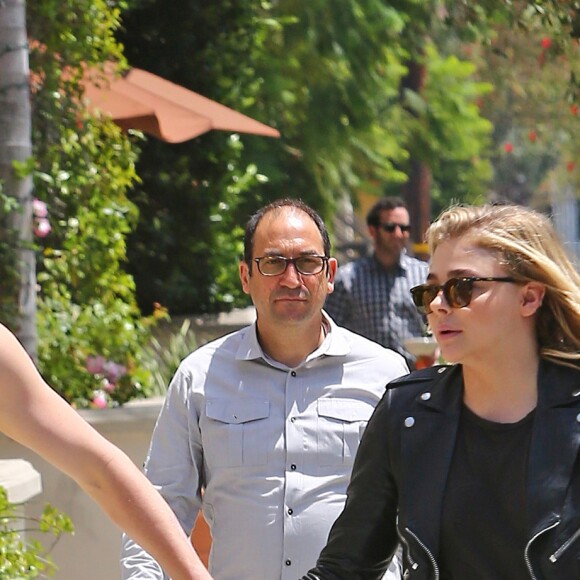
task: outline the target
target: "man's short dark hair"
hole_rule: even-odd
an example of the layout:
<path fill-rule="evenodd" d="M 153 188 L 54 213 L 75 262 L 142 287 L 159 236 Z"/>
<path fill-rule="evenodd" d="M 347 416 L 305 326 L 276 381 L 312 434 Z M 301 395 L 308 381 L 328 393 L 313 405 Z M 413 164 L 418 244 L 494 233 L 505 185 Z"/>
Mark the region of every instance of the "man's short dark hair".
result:
<path fill-rule="evenodd" d="M 283 198 L 274 201 L 261 208 L 251 216 L 246 225 L 244 239 L 244 260 L 248 266 L 251 274 L 252 269 L 253 247 L 255 232 L 258 225 L 264 216 L 273 211 L 276 211 L 286 207 L 290 207 L 304 212 L 314 221 L 321 235 L 325 256 L 330 258 L 331 244 L 329 234 L 324 221 L 316 211 L 299 199 L 287 198 Z"/>
<path fill-rule="evenodd" d="M 367 226 L 380 226 L 380 215 L 382 211 L 390 211 L 400 207 L 408 209 L 406 204 L 401 197 L 387 196 L 380 199 L 370 210 L 367 215 L 366 220 Z"/>

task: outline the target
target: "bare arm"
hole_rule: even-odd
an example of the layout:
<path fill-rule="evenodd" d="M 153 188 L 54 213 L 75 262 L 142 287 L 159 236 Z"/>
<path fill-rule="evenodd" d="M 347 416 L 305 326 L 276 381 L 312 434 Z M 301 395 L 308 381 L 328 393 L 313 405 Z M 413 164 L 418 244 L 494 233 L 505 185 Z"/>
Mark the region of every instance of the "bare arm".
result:
<path fill-rule="evenodd" d="M 59 396 L 43 380 L 26 352 L 13 335 L 0 324 L 0 431 L 34 451 L 75 480 L 100 506 L 110 518 L 154 556 L 174 580 L 210 580 L 211 576 L 203 565 L 167 503 L 126 455 L 103 437 L 87 423 Z"/>

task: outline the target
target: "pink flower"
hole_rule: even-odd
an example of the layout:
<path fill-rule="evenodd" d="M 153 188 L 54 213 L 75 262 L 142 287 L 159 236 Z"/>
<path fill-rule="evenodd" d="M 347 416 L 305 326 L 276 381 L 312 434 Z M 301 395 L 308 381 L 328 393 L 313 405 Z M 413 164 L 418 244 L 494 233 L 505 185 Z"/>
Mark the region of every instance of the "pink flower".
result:
<path fill-rule="evenodd" d="M 98 374 L 102 373 L 106 360 L 103 356 L 88 356 L 86 360 L 86 368 L 89 373 L 94 374 Z"/>
<path fill-rule="evenodd" d="M 49 221 L 45 218 L 38 218 L 35 222 L 34 229 L 34 233 L 37 237 L 42 238 L 46 237 L 51 231 L 51 226 Z"/>
<path fill-rule="evenodd" d="M 32 202 L 32 207 L 34 216 L 38 218 L 46 218 L 48 215 L 48 211 L 46 203 L 36 198 L 34 198 Z"/>
<path fill-rule="evenodd" d="M 105 393 L 101 391 L 95 391 L 92 401 L 92 405 L 97 408 L 102 409 L 107 407 L 107 398 Z"/>
<path fill-rule="evenodd" d="M 106 361 L 103 367 L 102 371 L 106 376 L 110 382 L 115 383 L 127 372 L 127 368 L 125 366 L 118 364 L 113 361 Z"/>
<path fill-rule="evenodd" d="M 108 379 L 104 379 L 102 385 L 103 389 L 108 393 L 109 393 L 113 392 L 116 388 L 118 386 L 114 383 L 110 382 L 109 381 Z"/>

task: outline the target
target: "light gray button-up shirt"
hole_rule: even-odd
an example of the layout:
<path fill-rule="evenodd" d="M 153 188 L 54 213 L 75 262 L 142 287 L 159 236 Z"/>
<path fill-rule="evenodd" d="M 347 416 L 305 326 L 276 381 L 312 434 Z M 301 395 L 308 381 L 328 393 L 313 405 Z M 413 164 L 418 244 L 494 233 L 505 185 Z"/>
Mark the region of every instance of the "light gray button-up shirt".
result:
<path fill-rule="evenodd" d="M 145 467 L 148 477 L 164 496 L 187 532 L 192 529 L 200 508 L 209 524 L 213 540 L 209 564 L 211 574 L 218 580 L 297 580 L 313 566 L 327 539 L 330 527 L 343 508 L 346 490 L 359 441 L 374 408 L 389 381 L 408 372 L 403 357 L 339 326 L 330 321 L 331 329 L 322 345 L 297 367 L 290 368 L 267 357 L 258 343 L 255 324 L 197 349 L 182 362 L 171 383 L 163 408 L 157 421 Z M 123 579 L 166 579 L 159 567 L 143 549 L 125 536 L 122 559 Z"/>

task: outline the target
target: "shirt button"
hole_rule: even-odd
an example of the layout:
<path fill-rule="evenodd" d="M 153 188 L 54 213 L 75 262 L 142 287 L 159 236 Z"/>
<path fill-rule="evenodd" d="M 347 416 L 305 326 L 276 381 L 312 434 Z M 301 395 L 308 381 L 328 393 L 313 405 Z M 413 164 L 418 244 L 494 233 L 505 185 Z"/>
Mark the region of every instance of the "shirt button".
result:
<path fill-rule="evenodd" d="M 431 398 L 431 394 L 430 392 L 426 392 L 421 394 L 420 398 L 425 401 L 429 400 Z"/>
<path fill-rule="evenodd" d="M 287 515 L 292 515 L 293 513 L 293 509 L 291 508 L 289 508 L 287 512 L 289 514 Z"/>
<path fill-rule="evenodd" d="M 292 377 L 296 377 L 297 375 L 298 374 L 294 371 L 291 371 L 291 375 Z"/>
<path fill-rule="evenodd" d="M 297 418 L 293 417 L 289 420 L 291 420 L 291 422 L 295 422 L 297 420 L 295 419 Z"/>
<path fill-rule="evenodd" d="M 287 566 L 291 566 L 291 560 L 287 559 L 285 562 L 286 567 Z"/>
<path fill-rule="evenodd" d="M 412 428 L 415 423 L 415 419 L 412 417 L 407 417 L 404 422 L 405 427 L 410 428 L 411 426 Z"/>
<path fill-rule="evenodd" d="M 290 468 L 292 469 L 290 470 L 296 470 L 297 467 L 296 464 L 291 464 Z"/>

